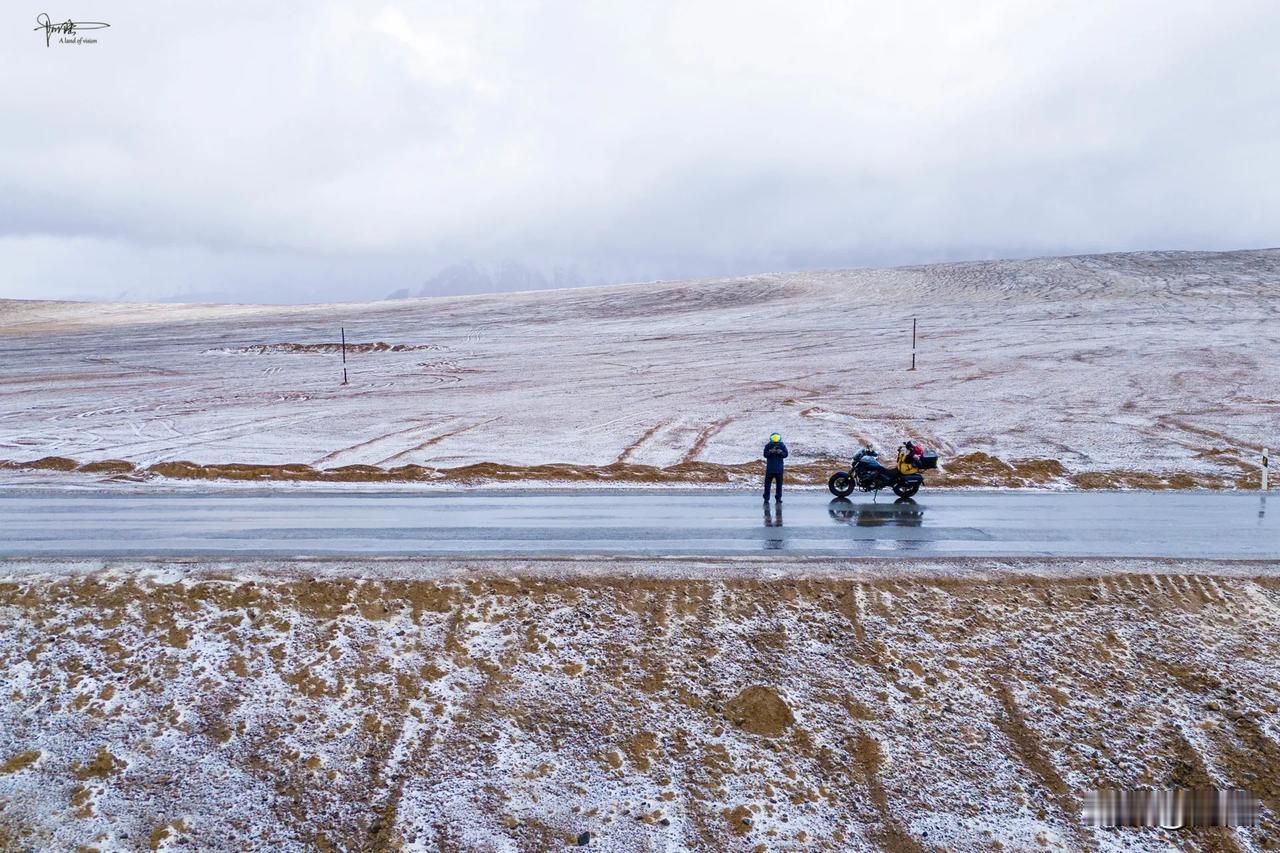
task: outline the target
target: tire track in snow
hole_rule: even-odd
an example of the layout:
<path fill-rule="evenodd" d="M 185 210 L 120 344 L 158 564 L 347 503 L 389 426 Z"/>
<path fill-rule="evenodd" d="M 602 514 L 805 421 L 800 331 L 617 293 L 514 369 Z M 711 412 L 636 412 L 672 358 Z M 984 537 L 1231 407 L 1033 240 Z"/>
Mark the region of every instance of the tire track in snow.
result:
<path fill-rule="evenodd" d="M 623 450 L 615 460 L 615 464 L 628 462 L 634 454 L 661 429 L 665 426 L 669 425 L 670 421 L 665 421 L 657 424 L 644 431 L 641 436 L 625 448 Z"/>
<path fill-rule="evenodd" d="M 862 781 L 865 786 L 880 823 L 877 839 L 884 849 L 902 853 L 922 853 L 923 849 L 895 816 L 881 777 L 881 769 L 884 763 L 884 758 L 878 741 L 864 733 L 859 733 L 855 742 L 855 762 L 863 777 Z"/>
<path fill-rule="evenodd" d="M 289 414 L 262 419 L 256 419 L 174 436 L 181 439 L 177 442 L 168 438 L 158 438 L 109 444 L 89 449 L 93 453 L 123 450 L 123 455 L 136 459 L 146 454 L 162 458 L 167 454 L 178 453 L 194 448 L 223 441 L 230 441 L 249 435 L 261 434 L 267 426 L 289 426 L 315 417 L 311 414 Z M 191 441 L 197 437 L 201 440 Z"/>
<path fill-rule="evenodd" d="M 683 464 L 695 461 L 710 439 L 732 421 L 734 418 L 725 418 L 715 422 L 704 429 L 695 440 L 693 444 L 680 461 Z"/>
<path fill-rule="evenodd" d="M 1070 787 L 1063 778 L 1041 736 L 1030 724 L 1007 681 L 992 678 L 991 689 L 1002 713 L 996 718 L 996 726 L 1004 735 L 1011 749 L 1011 756 L 1030 772 L 1049 793 L 1049 798 L 1056 807 L 1074 839 L 1082 848 L 1086 846 L 1075 824 L 1079 809 Z"/>
<path fill-rule="evenodd" d="M 331 452 L 311 463 L 314 468 L 335 461 L 343 455 L 364 449 L 380 442 L 398 437 L 425 429 L 428 425 L 425 421 L 404 429 L 382 434 L 358 443 Z"/>
<path fill-rule="evenodd" d="M 381 466 L 437 444 L 447 439 L 470 431 L 497 421 L 497 417 L 468 425 L 452 431 L 435 436 L 414 447 L 404 450 L 373 464 Z"/>

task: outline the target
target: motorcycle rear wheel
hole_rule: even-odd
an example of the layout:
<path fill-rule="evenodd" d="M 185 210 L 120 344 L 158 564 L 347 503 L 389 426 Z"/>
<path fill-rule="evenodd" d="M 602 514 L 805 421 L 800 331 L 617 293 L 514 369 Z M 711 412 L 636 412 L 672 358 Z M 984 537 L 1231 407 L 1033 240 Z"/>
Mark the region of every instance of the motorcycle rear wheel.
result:
<path fill-rule="evenodd" d="M 910 483 L 898 482 L 893 485 L 892 489 L 895 494 L 902 498 L 910 498 L 918 491 L 920 484 L 914 482 Z"/>
<path fill-rule="evenodd" d="M 828 487 L 830 492 L 838 497 L 846 497 L 851 494 L 854 489 L 854 481 L 846 472 L 838 472 L 830 476 L 828 483 Z"/>

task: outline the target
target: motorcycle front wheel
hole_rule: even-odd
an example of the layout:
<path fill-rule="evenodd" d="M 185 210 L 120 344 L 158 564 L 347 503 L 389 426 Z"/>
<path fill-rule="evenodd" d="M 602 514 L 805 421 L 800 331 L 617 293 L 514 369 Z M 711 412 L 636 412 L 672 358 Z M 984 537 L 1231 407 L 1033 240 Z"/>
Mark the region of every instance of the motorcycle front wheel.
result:
<path fill-rule="evenodd" d="M 894 484 L 892 488 L 893 492 L 901 498 L 910 498 L 918 491 L 920 484 L 917 482 L 906 483 L 901 481 Z"/>
<path fill-rule="evenodd" d="M 837 497 L 846 497 L 851 494 L 854 488 L 854 481 L 846 472 L 837 472 L 830 477 L 828 483 L 829 491 Z"/>

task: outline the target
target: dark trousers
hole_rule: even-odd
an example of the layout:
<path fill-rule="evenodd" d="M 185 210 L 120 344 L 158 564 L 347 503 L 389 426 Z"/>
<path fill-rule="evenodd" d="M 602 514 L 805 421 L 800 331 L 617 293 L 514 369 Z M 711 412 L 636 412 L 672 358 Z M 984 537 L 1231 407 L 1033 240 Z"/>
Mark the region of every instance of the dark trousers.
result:
<path fill-rule="evenodd" d="M 764 499 L 768 500 L 771 484 L 776 484 L 775 496 L 775 500 L 781 500 L 783 476 L 781 472 L 777 473 L 766 473 L 764 484 Z"/>

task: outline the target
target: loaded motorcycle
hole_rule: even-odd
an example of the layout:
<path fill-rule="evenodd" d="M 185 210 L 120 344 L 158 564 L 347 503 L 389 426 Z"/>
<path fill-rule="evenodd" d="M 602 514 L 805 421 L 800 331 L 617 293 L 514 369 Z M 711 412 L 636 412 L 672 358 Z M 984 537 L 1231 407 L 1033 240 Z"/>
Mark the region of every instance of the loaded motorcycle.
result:
<path fill-rule="evenodd" d="M 830 476 L 828 483 L 829 490 L 838 497 L 847 497 L 856 488 L 865 491 L 878 491 L 883 488 L 890 488 L 898 497 L 908 498 L 914 495 L 923 483 L 921 471 L 936 469 L 938 460 L 937 454 L 926 450 L 919 444 L 908 439 L 899 449 L 896 467 L 889 468 L 879 462 L 873 449 L 865 447 L 854 456 L 850 471 L 838 471 Z"/>

